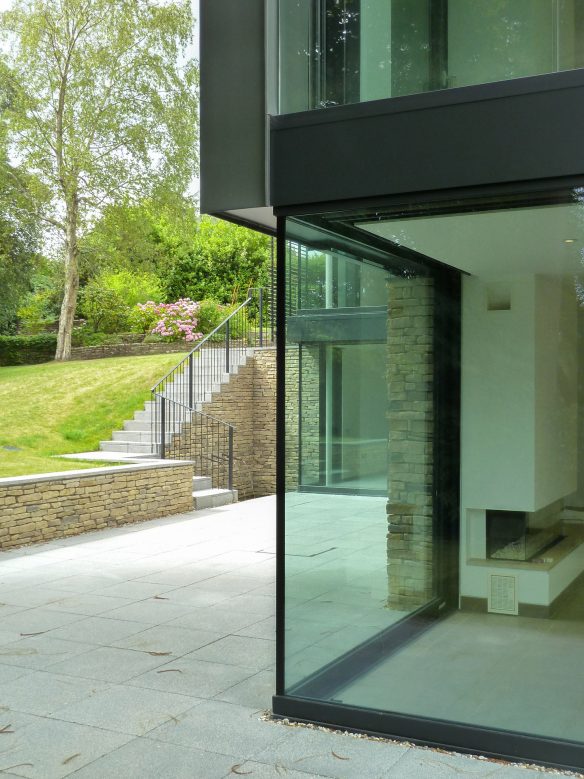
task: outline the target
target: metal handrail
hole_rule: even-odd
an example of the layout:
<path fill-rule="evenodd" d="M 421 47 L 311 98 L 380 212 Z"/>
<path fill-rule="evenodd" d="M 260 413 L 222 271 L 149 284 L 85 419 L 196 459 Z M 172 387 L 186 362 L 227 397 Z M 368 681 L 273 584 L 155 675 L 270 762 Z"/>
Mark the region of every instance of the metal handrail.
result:
<path fill-rule="evenodd" d="M 185 404 L 156 393 L 160 403 L 160 439 L 159 444 L 161 457 L 165 459 L 167 454 L 166 425 L 167 417 L 172 416 L 174 420 L 182 415 L 176 413 L 170 414 L 169 404 L 183 410 L 182 419 L 193 427 L 193 418 L 200 420 L 197 425 L 201 431 L 204 423 L 207 434 L 210 427 L 216 426 L 223 429 L 224 433 L 223 437 L 212 435 L 212 438 L 224 443 L 227 434 L 227 461 L 228 465 L 227 482 L 227 489 L 233 490 L 233 450 L 235 426 L 206 413 L 192 409 Z M 191 454 L 184 459 L 194 459 L 192 442 L 178 446 L 178 459 L 183 459 L 183 450 L 187 448 L 187 454 Z M 206 459 L 212 462 L 220 463 L 220 452 L 210 454 Z M 214 475 L 212 471 L 211 476 L 212 481 Z"/>
<path fill-rule="evenodd" d="M 249 288 L 245 300 L 216 327 L 195 345 L 193 349 L 152 388 L 152 438 L 161 459 L 171 458 L 190 459 L 210 464 L 214 486 L 222 486 L 225 476 L 230 490 L 233 483 L 233 445 L 235 426 L 201 411 L 198 406 L 210 400 L 213 393 L 235 367 L 244 364 L 248 349 L 274 343 L 275 321 L 269 291 L 262 288 Z M 245 309 L 257 300 L 257 329 L 252 323 L 252 318 Z M 227 474 L 223 473 L 222 464 L 227 460 Z M 198 433 L 199 439 L 194 438 L 194 432 Z M 189 442 L 186 435 L 187 425 Z"/>
<path fill-rule="evenodd" d="M 195 346 L 181 361 L 164 376 L 159 381 L 151 390 L 152 393 L 156 393 L 158 387 L 168 378 L 184 363 L 191 357 L 221 329 L 230 320 L 242 309 L 248 305 L 252 298 L 249 296 L 249 292 L 255 288 L 251 288 L 248 291 L 248 298 L 241 304 L 213 330 L 200 341 Z"/>

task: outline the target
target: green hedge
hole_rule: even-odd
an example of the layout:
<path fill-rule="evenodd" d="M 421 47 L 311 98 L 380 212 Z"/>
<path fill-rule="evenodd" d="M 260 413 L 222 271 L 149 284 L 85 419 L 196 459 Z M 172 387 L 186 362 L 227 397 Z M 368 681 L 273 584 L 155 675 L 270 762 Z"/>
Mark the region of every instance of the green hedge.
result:
<path fill-rule="evenodd" d="M 0 336 L 0 366 L 32 364 L 53 361 L 57 343 L 57 335 L 52 333 L 46 333 L 32 336 Z"/>

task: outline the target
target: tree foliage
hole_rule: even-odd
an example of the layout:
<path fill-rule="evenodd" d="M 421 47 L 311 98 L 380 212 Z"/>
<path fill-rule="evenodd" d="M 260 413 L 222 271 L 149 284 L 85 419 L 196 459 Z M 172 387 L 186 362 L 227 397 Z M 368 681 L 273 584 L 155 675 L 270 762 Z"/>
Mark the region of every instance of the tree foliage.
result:
<path fill-rule="evenodd" d="M 269 285 L 271 268 L 271 241 L 268 236 L 228 222 L 204 216 L 200 221 L 191 246 L 185 251 L 179 252 L 164 279 L 168 299 L 187 297 L 196 300 L 211 298 L 221 303 L 232 303 L 244 299 L 248 288 Z"/>
<path fill-rule="evenodd" d="M 164 298 L 159 278 L 151 273 L 135 273 L 123 270 L 116 272 L 105 271 L 89 280 L 80 293 L 78 311 L 85 319 L 94 332 L 114 333 L 130 329 L 132 308 L 138 304 L 150 301 L 160 302 Z"/>
<path fill-rule="evenodd" d="M 120 202 L 106 208 L 101 218 L 84 237 L 80 244 L 80 269 L 82 278 L 86 279 L 105 269 L 116 271 L 126 270 L 135 273 L 152 273 L 163 276 L 178 254 L 189 251 L 197 230 L 198 218 L 193 202 L 188 198 L 159 190 L 156 198 L 136 203 Z"/>
<path fill-rule="evenodd" d="M 48 326 L 53 325 L 58 319 L 62 299 L 63 277 L 63 268 L 62 263 L 50 260 L 44 257 L 39 257 L 35 265 L 34 271 L 30 277 L 30 291 L 20 299 L 18 309 L 19 330 L 29 334 L 40 333 Z"/>
<path fill-rule="evenodd" d="M 10 162 L 7 143 L 8 131 L 7 115 L 13 99 L 13 92 L 10 88 L 11 78 L 6 66 L 0 60 L 0 334 L 12 331 L 16 326 L 19 303 L 23 297 L 31 288 L 31 278 L 38 261 L 39 243 L 39 233 L 26 208 L 27 202 L 22 193 L 25 179 L 22 173 Z"/>
<path fill-rule="evenodd" d="M 192 34 L 192 18 L 189 0 L 158 2 L 140 0 L 15 0 L 13 8 L 0 16 L 0 29 L 5 33 L 4 64 L 0 72 L 0 94 L 11 95 L 5 112 L 8 142 L 12 154 L 27 177 L 23 185 L 39 216 L 56 231 L 65 259 L 65 286 L 60 320 L 57 358 L 68 359 L 79 281 L 79 241 L 108 206 L 122 200 L 131 203 L 155 196 L 162 187 L 183 194 L 196 170 L 196 134 L 197 72 L 194 62 L 183 59 Z"/>
<path fill-rule="evenodd" d="M 37 257 L 31 237 L 8 220 L 0 217 L 0 333 L 9 333 L 15 329 L 20 300 L 31 289 L 31 278 L 34 271 Z"/>

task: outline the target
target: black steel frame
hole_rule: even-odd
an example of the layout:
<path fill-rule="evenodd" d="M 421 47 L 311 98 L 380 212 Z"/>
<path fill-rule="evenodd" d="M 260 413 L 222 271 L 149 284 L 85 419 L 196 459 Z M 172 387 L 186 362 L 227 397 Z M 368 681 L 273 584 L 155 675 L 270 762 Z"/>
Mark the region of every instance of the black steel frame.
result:
<path fill-rule="evenodd" d="M 285 718 L 393 739 L 402 740 L 421 745 L 519 762 L 537 763 L 552 767 L 581 771 L 584 765 L 584 746 L 577 742 L 537 737 L 525 734 L 466 725 L 429 718 L 416 717 L 390 712 L 371 710 L 341 704 L 316 701 L 304 698 L 276 694 L 273 698 L 273 711 L 276 717 Z"/>
<path fill-rule="evenodd" d="M 277 482 L 276 693 L 273 699 L 274 716 L 369 733 L 457 751 L 580 771 L 584 769 L 584 744 L 577 742 L 384 711 L 377 711 L 304 697 L 300 685 L 295 695 L 285 691 L 284 607 L 285 603 L 285 439 L 284 412 L 286 323 L 285 254 L 287 215 L 307 215 L 310 207 L 278 208 L 278 295 L 277 328 L 278 337 L 277 428 Z M 385 208 L 394 215 L 414 205 L 439 213 L 471 211 L 485 206 L 488 200 L 498 198 L 497 208 L 527 207 L 571 201 L 570 189 L 583 186 L 581 177 L 565 177 L 557 179 L 496 186 L 479 186 L 456 191 L 422 192 L 407 196 L 394 196 L 383 199 L 359 199 L 315 207 L 313 215 L 345 211 L 382 212 Z M 435 424 L 435 439 L 443 444 L 435 450 L 435 480 L 434 495 L 438 513 L 458 517 L 460 453 L 459 449 L 460 401 L 460 310 L 453 318 L 451 306 L 437 305 L 435 315 L 438 328 L 450 327 L 451 338 L 449 344 L 435 344 L 442 352 L 442 360 L 436 360 L 435 390 L 438 413 Z M 447 609 L 458 598 L 457 527 L 447 521 L 443 526 L 442 546 L 445 551 L 436 575 L 441 578 Z M 438 272 L 438 302 L 460 298 L 461 272 Z M 387 252 L 412 260 L 414 264 L 422 257 L 387 243 Z M 451 485 L 445 492 L 436 488 L 439 482 Z M 445 396 L 446 387 L 454 387 L 455 393 Z M 369 649 L 364 645 L 356 649 L 366 654 Z M 372 640 L 386 640 L 381 634 Z"/>

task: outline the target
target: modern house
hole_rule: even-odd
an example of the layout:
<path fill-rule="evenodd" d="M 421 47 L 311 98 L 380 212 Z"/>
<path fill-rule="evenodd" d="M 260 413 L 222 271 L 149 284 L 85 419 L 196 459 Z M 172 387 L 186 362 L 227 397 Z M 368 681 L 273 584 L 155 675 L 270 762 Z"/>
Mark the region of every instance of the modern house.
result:
<path fill-rule="evenodd" d="M 279 368 L 278 430 L 278 610 L 276 714 L 473 752 L 584 769 L 584 0 L 201 0 L 201 114 L 202 210 L 278 234 Z"/>

